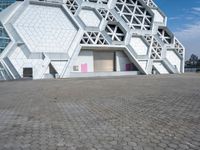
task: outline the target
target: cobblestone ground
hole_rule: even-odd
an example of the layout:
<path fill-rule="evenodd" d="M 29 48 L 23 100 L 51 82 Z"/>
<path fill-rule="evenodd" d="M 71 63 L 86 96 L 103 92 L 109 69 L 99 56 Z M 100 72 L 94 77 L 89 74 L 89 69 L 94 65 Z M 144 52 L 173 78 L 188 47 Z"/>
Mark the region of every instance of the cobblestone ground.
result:
<path fill-rule="evenodd" d="M 188 149 L 193 150 L 200 150 L 200 75 L 196 74 L 187 74 L 183 75 L 144 76 L 125 77 L 81 79 L 22 81 L 0 82 L 0 149 L 5 150 L 16 150 L 20 149 L 25 150 L 95 150 L 182 150 Z"/>

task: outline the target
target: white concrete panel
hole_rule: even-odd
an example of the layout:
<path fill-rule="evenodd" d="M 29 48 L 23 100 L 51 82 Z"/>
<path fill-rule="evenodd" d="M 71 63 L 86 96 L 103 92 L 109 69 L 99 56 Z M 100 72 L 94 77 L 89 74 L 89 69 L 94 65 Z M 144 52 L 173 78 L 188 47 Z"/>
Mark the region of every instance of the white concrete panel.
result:
<path fill-rule="evenodd" d="M 69 19 L 63 12 L 60 8 L 56 7 L 43 6 L 37 5 L 29 5 L 14 24 L 14 26 L 17 31 L 32 52 L 67 52 L 67 51 L 71 44 L 77 32 L 77 30 Z"/>
<path fill-rule="evenodd" d="M 138 62 L 143 69 L 146 70 L 147 65 L 148 61 L 146 60 L 142 60 L 138 61 Z"/>
<path fill-rule="evenodd" d="M 154 13 L 154 20 L 155 22 L 159 22 L 164 23 L 165 19 L 161 13 L 157 10 L 156 9 L 152 9 L 152 10 Z"/>
<path fill-rule="evenodd" d="M 42 68 L 47 66 L 43 66 L 43 60 L 41 59 L 27 59 L 20 47 L 17 47 L 12 53 L 9 57 L 9 59 L 21 77 L 23 77 L 23 68 L 25 68 L 29 67 L 33 68 L 33 78 L 35 79 L 39 79 L 42 77 L 38 75 L 41 73 L 40 72 L 44 69 Z"/>
<path fill-rule="evenodd" d="M 116 71 L 126 71 L 126 64 L 130 64 L 131 63 L 127 56 L 125 55 L 123 51 L 117 51 L 116 54 Z"/>
<path fill-rule="evenodd" d="M 169 73 L 166 68 L 165 68 L 161 62 L 154 62 L 153 64 L 154 66 L 160 74 L 169 74 Z"/>
<path fill-rule="evenodd" d="M 177 55 L 173 50 L 167 50 L 166 55 L 167 60 L 175 67 L 176 67 L 179 72 L 180 72 L 181 68 L 181 61 L 179 57 Z"/>
<path fill-rule="evenodd" d="M 80 11 L 79 16 L 85 25 L 91 27 L 98 27 L 100 23 L 100 19 L 99 18 L 93 10 L 86 10 L 84 9 Z"/>
<path fill-rule="evenodd" d="M 130 43 L 130 44 L 135 51 L 138 55 L 147 55 L 148 49 L 147 45 L 145 44 L 143 40 L 139 37 L 132 37 Z"/>
<path fill-rule="evenodd" d="M 79 55 L 76 62 L 73 66 L 77 66 L 78 68 L 78 70 L 76 71 L 74 71 L 72 67 L 72 72 L 79 72 L 83 72 L 84 69 L 83 68 L 84 64 L 86 68 L 87 66 L 87 69 L 85 68 L 87 71 L 88 72 L 94 72 L 94 62 L 93 51 L 82 50 Z"/>
<path fill-rule="evenodd" d="M 68 61 L 51 61 L 51 63 L 52 65 L 59 75 L 61 75 L 65 66 L 67 62 Z"/>

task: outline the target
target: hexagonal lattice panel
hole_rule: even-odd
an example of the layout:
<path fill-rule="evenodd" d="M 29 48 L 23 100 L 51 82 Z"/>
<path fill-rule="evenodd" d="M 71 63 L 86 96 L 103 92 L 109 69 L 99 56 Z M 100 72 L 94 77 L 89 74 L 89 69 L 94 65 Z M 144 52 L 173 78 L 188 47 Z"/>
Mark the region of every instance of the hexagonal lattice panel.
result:
<path fill-rule="evenodd" d="M 82 9 L 79 13 L 79 15 L 78 15 L 81 20 L 85 25 L 85 26 L 90 27 L 98 27 L 100 23 L 100 19 L 99 18 L 95 12 L 94 10 Z"/>
<path fill-rule="evenodd" d="M 161 48 L 161 46 L 155 38 L 153 38 L 153 40 L 151 52 L 151 59 L 161 59 L 162 46 Z"/>
<path fill-rule="evenodd" d="M 164 28 L 159 28 L 157 32 L 158 35 L 161 40 L 162 41 L 166 44 L 171 44 L 173 40 L 172 41 L 172 37 L 168 31 Z"/>
<path fill-rule="evenodd" d="M 77 29 L 71 21 L 59 7 L 42 6 L 38 5 L 29 5 L 28 7 L 21 15 L 14 24 L 14 26 L 16 30 L 32 52 L 67 52 L 68 49 L 73 41 L 74 37 L 76 36 L 77 30 Z"/>
<path fill-rule="evenodd" d="M 108 0 L 86 0 L 86 1 L 100 4 L 107 4 L 108 2 Z"/>
<path fill-rule="evenodd" d="M 182 56 L 183 56 L 184 50 L 184 49 L 180 42 L 176 39 L 175 40 L 175 49 L 178 54 Z"/>
<path fill-rule="evenodd" d="M 143 0 L 149 7 L 156 8 L 157 7 L 155 3 L 154 4 L 153 0 Z"/>
<path fill-rule="evenodd" d="M 162 47 L 158 41 L 152 36 L 145 36 L 146 41 L 148 42 L 151 47 L 151 54 L 150 58 L 153 59 L 161 59 L 162 51 Z"/>
<path fill-rule="evenodd" d="M 115 18 L 114 17 L 108 10 L 101 8 L 99 9 L 98 10 L 99 14 L 105 19 L 108 21 L 112 22 L 116 22 Z"/>
<path fill-rule="evenodd" d="M 66 5 L 73 15 L 74 14 L 75 14 L 78 8 L 78 2 L 77 4 L 76 0 L 67 0 L 66 3 Z"/>
<path fill-rule="evenodd" d="M 11 40 L 10 39 L 6 31 L 0 21 L 0 54 L 1 54 L 3 50 L 4 50 Z"/>
<path fill-rule="evenodd" d="M 105 39 L 100 32 L 85 32 L 80 43 L 83 44 L 93 44 L 96 45 L 94 44 L 101 45 L 108 45 L 108 43 Z"/>
<path fill-rule="evenodd" d="M 149 11 L 147 11 L 145 7 L 141 4 L 139 0 L 117 0 L 116 4 L 115 9 L 127 24 L 131 29 L 149 30 L 151 29 L 152 21 L 152 16 Z"/>
<path fill-rule="evenodd" d="M 105 31 L 106 31 L 109 36 L 110 36 L 113 41 L 124 41 L 125 37 L 125 34 L 124 33 L 118 25 L 114 24 L 107 24 Z"/>

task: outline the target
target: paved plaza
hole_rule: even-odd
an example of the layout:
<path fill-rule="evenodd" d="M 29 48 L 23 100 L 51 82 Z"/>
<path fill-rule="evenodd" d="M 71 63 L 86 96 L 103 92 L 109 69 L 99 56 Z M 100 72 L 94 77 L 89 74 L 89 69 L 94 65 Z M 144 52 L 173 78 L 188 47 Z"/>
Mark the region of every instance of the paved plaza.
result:
<path fill-rule="evenodd" d="M 0 149 L 3 150 L 96 150 L 194 150 L 200 150 L 200 74 L 186 74 L 182 75 L 170 75 L 144 76 L 101 78 L 64 79 L 56 80 L 17 81 L 0 82 Z"/>

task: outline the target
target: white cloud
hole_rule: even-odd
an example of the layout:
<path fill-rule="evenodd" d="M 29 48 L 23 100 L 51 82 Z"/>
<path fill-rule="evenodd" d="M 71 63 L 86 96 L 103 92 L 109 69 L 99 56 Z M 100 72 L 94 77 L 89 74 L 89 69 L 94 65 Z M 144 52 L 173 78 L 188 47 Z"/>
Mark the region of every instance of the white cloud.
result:
<path fill-rule="evenodd" d="M 174 17 L 167 18 L 170 20 L 177 20 L 181 18 L 178 16 Z"/>
<path fill-rule="evenodd" d="M 190 13 L 194 15 L 194 17 L 199 17 L 200 15 L 200 7 L 193 7 L 190 11 Z"/>
<path fill-rule="evenodd" d="M 200 36 L 200 21 L 194 24 L 188 25 L 183 29 L 175 33 L 178 35 L 184 36 L 184 38 L 191 38 L 189 39 L 194 38 L 195 38 Z M 200 39 L 199 40 L 200 42 Z"/>
<path fill-rule="evenodd" d="M 181 42 L 182 42 L 186 49 L 186 54 L 188 58 L 192 53 L 199 55 L 197 56 L 200 56 L 200 21 L 194 24 L 188 25 L 183 29 L 179 30 L 180 31 L 175 32 L 175 34 Z"/>
<path fill-rule="evenodd" d="M 192 9 L 193 11 L 197 11 L 200 12 L 200 7 L 193 7 Z"/>
<path fill-rule="evenodd" d="M 195 54 L 199 56 L 200 58 L 200 7 L 192 7 L 185 16 L 185 18 L 187 21 L 182 29 L 179 30 L 175 32 L 175 34 L 180 41 L 182 42 L 186 49 L 186 57 L 188 58 L 191 54 Z"/>

